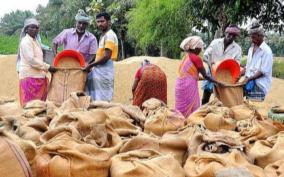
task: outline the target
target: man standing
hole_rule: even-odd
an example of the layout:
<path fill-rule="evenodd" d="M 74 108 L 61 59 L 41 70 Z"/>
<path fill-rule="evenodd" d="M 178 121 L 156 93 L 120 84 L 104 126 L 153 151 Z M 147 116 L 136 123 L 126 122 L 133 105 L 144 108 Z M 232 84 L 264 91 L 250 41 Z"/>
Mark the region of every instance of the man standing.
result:
<path fill-rule="evenodd" d="M 96 22 L 99 29 L 102 33 L 100 37 L 99 43 L 99 47 L 97 52 L 95 60 L 86 67 L 85 67 L 84 71 L 89 72 L 87 80 L 86 89 L 87 93 L 91 96 L 93 100 L 98 100 L 111 101 L 113 96 L 114 78 L 114 71 L 113 60 L 116 60 L 118 55 L 118 40 L 116 35 L 111 28 L 111 18 L 109 14 L 105 12 L 96 15 Z"/>
<path fill-rule="evenodd" d="M 97 49 L 97 40 L 95 36 L 91 33 L 87 31 L 86 30 L 87 26 L 89 25 L 90 19 L 86 13 L 82 10 L 80 9 L 75 17 L 76 22 L 75 27 L 77 28 L 72 28 L 63 30 L 59 35 L 54 38 L 53 43 L 53 47 L 52 47 L 54 54 L 57 54 L 57 50 L 59 46 L 64 45 L 64 50 L 69 49 L 75 50 L 81 53 L 84 57 L 86 63 L 90 62 L 95 56 Z"/>
<path fill-rule="evenodd" d="M 242 83 L 246 84 L 244 89 L 246 98 L 251 100 L 258 101 L 263 101 L 270 88 L 272 79 L 272 75 L 273 55 L 270 47 L 265 43 L 264 38 L 265 33 L 263 28 L 258 21 L 254 21 L 249 27 L 248 32 L 250 36 L 252 44 L 248 51 L 247 62 L 246 66 L 242 73 L 245 74 L 245 79 Z"/>
<path fill-rule="evenodd" d="M 212 41 L 207 49 L 205 50 L 204 55 L 204 61 L 208 64 L 209 68 L 209 70 L 208 74 L 211 75 L 211 66 L 217 62 L 229 58 L 237 60 L 239 64 L 242 56 L 242 51 L 240 46 L 234 41 L 240 34 L 240 30 L 237 25 L 230 25 L 226 28 L 225 33 L 225 37 L 223 38 L 216 39 Z M 204 90 L 202 100 L 202 105 L 208 103 L 211 95 L 213 91 L 213 83 L 210 83 L 212 82 L 206 80 L 203 83 L 202 89 Z"/>

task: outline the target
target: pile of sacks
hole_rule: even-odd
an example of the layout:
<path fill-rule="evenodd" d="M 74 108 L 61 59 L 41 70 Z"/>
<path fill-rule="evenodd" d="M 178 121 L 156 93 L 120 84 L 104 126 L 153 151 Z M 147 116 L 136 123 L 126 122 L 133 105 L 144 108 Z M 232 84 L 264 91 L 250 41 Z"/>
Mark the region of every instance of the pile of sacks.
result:
<path fill-rule="evenodd" d="M 284 175 L 284 126 L 279 122 L 266 119 L 260 115 L 256 109 L 247 103 L 229 108 L 222 105 L 217 99 L 201 108 L 185 119 L 178 111 L 169 108 L 160 101 L 155 99 L 150 99 L 143 103 L 142 110 L 135 106 L 99 101 L 91 101 L 89 97 L 81 93 L 72 93 L 68 99 L 58 108 L 52 102 L 32 101 L 23 110 L 15 104 L 5 103 L 0 104 L 0 147 L 5 150 L 0 153 L 1 164 L 0 173 L 7 177 L 13 176 L 34 177 L 117 177 L 146 177 L 150 176 L 167 177 L 266 177 L 279 177 Z"/>

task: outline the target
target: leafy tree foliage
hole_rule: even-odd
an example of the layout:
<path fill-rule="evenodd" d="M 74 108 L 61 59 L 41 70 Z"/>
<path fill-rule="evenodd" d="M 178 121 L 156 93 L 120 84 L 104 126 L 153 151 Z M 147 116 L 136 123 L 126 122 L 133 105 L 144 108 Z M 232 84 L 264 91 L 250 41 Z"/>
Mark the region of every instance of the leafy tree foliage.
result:
<path fill-rule="evenodd" d="M 164 55 L 172 57 L 178 57 L 180 52 L 179 45 L 181 41 L 191 30 L 192 25 L 188 18 L 189 18 L 188 14 L 185 10 L 184 5 L 186 0 L 165 0 L 161 1 L 157 0 L 141 0 L 137 2 L 136 7 L 131 10 L 128 15 L 129 19 L 128 30 L 129 35 L 137 41 L 137 44 L 147 52 L 147 49 L 152 48 L 155 46 L 159 48 L 161 55 Z"/>
<path fill-rule="evenodd" d="M 243 24 L 248 23 L 249 19 L 256 18 L 264 25 L 265 29 L 278 31 L 281 33 L 283 30 L 284 3 L 283 0 L 260 0 L 256 1 L 252 0 L 228 0 L 224 1 L 216 0 L 200 0 L 198 1 L 192 0 L 187 1 L 185 6 L 190 14 L 191 18 L 190 20 L 194 23 L 197 28 L 205 31 L 209 31 L 213 34 L 219 27 L 223 32 L 226 26 L 230 23 Z"/>
<path fill-rule="evenodd" d="M 30 11 L 22 11 L 18 10 L 4 15 L 2 19 L 1 17 L 0 24 L 0 33 L 2 33 L 8 35 L 12 35 L 16 33 L 16 32 L 21 30 L 23 26 L 24 22 L 25 19 L 30 17 L 34 16 L 32 12 Z"/>

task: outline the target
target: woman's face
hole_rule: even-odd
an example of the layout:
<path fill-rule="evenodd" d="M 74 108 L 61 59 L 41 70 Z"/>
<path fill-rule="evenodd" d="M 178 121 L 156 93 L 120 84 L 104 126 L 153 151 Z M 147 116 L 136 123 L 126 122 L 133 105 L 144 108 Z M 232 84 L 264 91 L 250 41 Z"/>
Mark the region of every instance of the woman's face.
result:
<path fill-rule="evenodd" d="M 31 37 L 35 38 L 37 35 L 39 31 L 39 26 L 32 24 L 33 25 L 29 25 L 27 28 L 27 32 Z"/>

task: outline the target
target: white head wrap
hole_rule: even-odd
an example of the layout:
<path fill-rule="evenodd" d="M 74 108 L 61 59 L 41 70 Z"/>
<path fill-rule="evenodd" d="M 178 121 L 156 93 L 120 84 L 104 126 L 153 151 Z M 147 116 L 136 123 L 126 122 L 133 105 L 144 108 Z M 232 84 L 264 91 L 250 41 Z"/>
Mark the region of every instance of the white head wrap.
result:
<path fill-rule="evenodd" d="M 259 23 L 257 20 L 255 20 L 249 25 L 248 29 L 248 33 L 251 35 L 252 34 L 257 34 L 264 35 L 265 33 L 262 25 L 260 24 Z"/>
<path fill-rule="evenodd" d="M 76 21 L 80 21 L 89 23 L 90 21 L 90 17 L 83 11 L 85 10 L 79 9 L 77 15 L 76 13 L 75 19 Z"/>
<path fill-rule="evenodd" d="M 180 48 L 184 50 L 184 51 L 188 51 L 190 49 L 194 50 L 194 49 L 198 48 L 203 49 L 204 45 L 204 43 L 202 39 L 200 38 L 202 37 L 196 36 L 192 36 L 185 38 L 182 42 L 181 41 Z"/>

